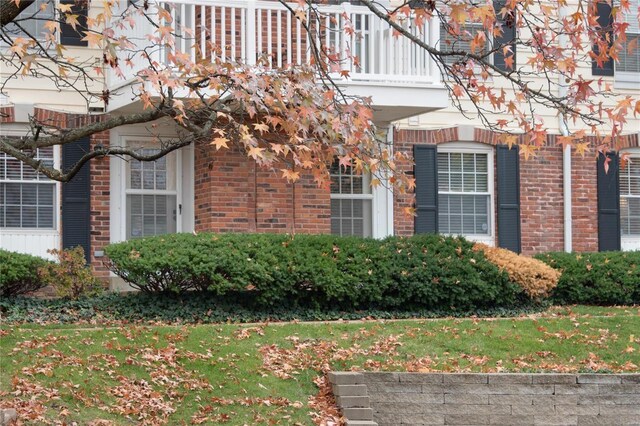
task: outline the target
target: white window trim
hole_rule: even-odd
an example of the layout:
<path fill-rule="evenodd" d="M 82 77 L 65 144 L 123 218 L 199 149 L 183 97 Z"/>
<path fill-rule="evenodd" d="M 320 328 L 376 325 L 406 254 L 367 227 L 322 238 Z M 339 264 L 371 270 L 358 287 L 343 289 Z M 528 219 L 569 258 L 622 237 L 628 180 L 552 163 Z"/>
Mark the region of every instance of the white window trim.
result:
<path fill-rule="evenodd" d="M 371 174 L 363 172 L 361 175 L 355 174 L 353 176 L 362 176 L 362 184 L 363 188 L 369 188 L 370 192 L 361 194 L 334 193 L 330 191 L 330 199 L 333 200 L 371 200 L 371 211 L 369 212 L 370 216 L 371 235 L 368 237 L 373 237 L 375 234 L 375 226 L 376 224 L 374 203 L 375 205 L 374 196 L 374 188 L 371 187 Z M 341 173 L 345 169 L 340 165 Z"/>
<path fill-rule="evenodd" d="M 621 235 L 621 251 L 627 251 L 640 250 L 640 235 L 628 236 Z M 629 155 L 632 159 L 632 161 L 640 161 L 640 148 L 628 148 L 620 151 L 621 154 L 625 153 Z M 622 199 L 622 194 L 620 196 Z"/>
<path fill-rule="evenodd" d="M 61 222 L 61 186 L 60 182 L 48 180 L 43 182 L 36 180 L 22 180 L 4 179 L 0 182 L 19 183 L 38 183 L 55 185 L 54 196 L 54 228 L 18 228 L 0 227 L 0 235 L 4 234 L 19 235 L 27 235 L 60 236 Z M 61 163 L 61 153 L 60 146 L 53 146 L 53 168 L 59 168 Z M 27 130 L 25 127 L 22 131 L 17 128 L 8 130 L 0 132 L 2 136 L 13 136 L 18 137 L 23 136 Z"/>
<path fill-rule="evenodd" d="M 136 194 L 141 194 L 176 195 L 176 201 L 176 233 L 182 232 L 183 215 L 179 210 L 178 206 L 183 205 L 182 182 L 182 151 L 179 149 L 174 152 L 176 156 L 175 160 L 176 164 L 176 190 L 145 190 L 127 189 L 127 181 L 128 175 L 126 166 L 127 162 L 123 159 L 119 159 L 120 169 L 119 177 L 122 190 L 120 196 L 120 238 L 118 241 L 127 241 L 127 225 L 128 221 L 127 214 L 127 195 Z M 140 142 L 145 143 L 145 148 L 153 148 L 155 139 L 147 136 L 123 136 L 119 138 L 121 146 L 127 146 Z"/>
<path fill-rule="evenodd" d="M 474 142 L 448 142 L 437 145 L 437 153 L 462 153 L 487 154 L 487 175 L 489 202 L 489 218 L 490 230 L 489 234 L 468 234 L 460 235 L 469 240 L 486 244 L 493 247 L 495 243 L 496 220 L 495 222 L 495 186 L 494 163 L 494 147 L 485 144 Z M 459 236 L 456 234 L 443 234 L 450 236 Z M 460 193 L 463 194 L 473 194 L 471 193 Z M 438 188 L 438 197 L 440 192 Z M 485 193 L 477 193 L 480 194 L 487 194 Z"/>

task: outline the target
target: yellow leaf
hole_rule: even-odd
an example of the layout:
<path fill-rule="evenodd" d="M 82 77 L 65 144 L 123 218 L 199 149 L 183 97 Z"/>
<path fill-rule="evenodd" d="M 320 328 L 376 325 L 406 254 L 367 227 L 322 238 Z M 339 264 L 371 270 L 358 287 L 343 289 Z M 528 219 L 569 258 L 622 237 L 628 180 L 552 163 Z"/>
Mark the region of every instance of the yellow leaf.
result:
<path fill-rule="evenodd" d="M 60 12 L 65 13 L 71 12 L 73 4 L 69 3 L 59 3 L 57 6 L 57 8 Z"/>
<path fill-rule="evenodd" d="M 78 21 L 78 15 L 74 15 L 71 14 L 67 15 L 66 16 L 66 23 L 70 25 L 73 29 L 74 30 L 76 30 L 76 27 L 79 22 Z"/>
<path fill-rule="evenodd" d="M 269 131 L 269 128 L 267 124 L 263 123 L 255 123 L 254 125 L 254 129 L 258 131 L 262 134 L 263 134 Z"/>
<path fill-rule="evenodd" d="M 215 145 L 217 151 L 218 150 L 222 148 L 228 148 L 227 142 L 229 142 L 229 140 L 225 137 L 217 137 L 219 138 L 215 138 L 210 144 L 211 145 Z"/>
<path fill-rule="evenodd" d="M 451 10 L 450 15 L 452 20 L 458 24 L 462 25 L 466 22 L 469 17 L 464 4 L 455 4 L 451 6 Z"/>

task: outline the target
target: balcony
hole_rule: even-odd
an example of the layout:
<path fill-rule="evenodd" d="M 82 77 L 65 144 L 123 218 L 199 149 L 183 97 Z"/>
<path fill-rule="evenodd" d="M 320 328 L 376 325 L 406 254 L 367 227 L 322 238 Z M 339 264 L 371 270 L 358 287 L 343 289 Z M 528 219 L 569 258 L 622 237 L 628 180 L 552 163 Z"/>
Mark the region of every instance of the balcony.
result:
<path fill-rule="evenodd" d="M 447 92 L 441 83 L 438 67 L 426 52 L 402 37 L 394 37 L 391 27 L 376 16 L 367 8 L 346 3 L 339 5 L 320 5 L 321 18 L 309 19 L 317 29 L 312 31 L 316 45 L 322 45 L 337 60 L 331 70 L 334 80 L 348 95 L 371 96 L 375 121 L 386 122 L 443 108 L 448 105 Z M 275 69 L 292 65 L 310 64 L 313 60 L 307 33 L 299 20 L 294 17 L 285 5 L 275 1 L 250 0 L 176 0 L 157 3 L 171 14 L 173 30 L 179 36 L 174 49 L 182 53 L 189 53 L 194 61 L 204 55 L 209 59 L 218 58 L 254 65 L 259 57 L 265 57 L 269 67 Z M 150 62 L 138 55 L 120 68 L 120 76 L 112 69 L 107 76 L 109 90 L 114 96 L 108 107 L 111 112 L 140 107 L 131 101 L 131 85 L 139 84 L 134 77 Z M 139 22 L 134 28 L 119 29 L 118 36 L 123 35 L 139 49 L 147 48 L 151 60 L 163 65 L 170 48 L 151 46 L 145 35 L 156 32 L 151 22 Z M 407 19 L 404 24 L 413 34 L 433 46 L 439 38 L 439 23 L 427 23 L 422 30 L 415 29 Z M 149 8 L 149 19 L 158 20 L 153 3 Z M 356 30 L 349 34 L 344 29 L 349 23 Z M 358 63 L 348 59 L 349 55 L 358 57 Z M 290 3 L 291 9 L 297 10 L 298 4 Z M 216 49 L 201 47 L 215 45 Z"/>

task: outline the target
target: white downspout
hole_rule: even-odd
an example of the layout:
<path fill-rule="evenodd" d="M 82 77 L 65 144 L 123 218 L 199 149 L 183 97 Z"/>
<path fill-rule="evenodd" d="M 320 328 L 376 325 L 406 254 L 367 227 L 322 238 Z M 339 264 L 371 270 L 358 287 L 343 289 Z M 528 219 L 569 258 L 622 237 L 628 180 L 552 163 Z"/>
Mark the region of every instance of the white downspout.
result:
<path fill-rule="evenodd" d="M 567 144 L 563 151 L 563 187 L 564 241 L 564 252 L 573 252 L 572 243 L 572 181 L 571 176 L 572 172 L 571 151 L 571 146 Z M 569 136 L 569 130 L 565 114 L 559 114 L 559 131 L 562 136 Z M 567 86 L 563 76 L 560 73 L 558 78 L 559 88 L 559 97 L 562 98 L 566 96 L 567 92 Z M 559 38 L 559 47 L 564 48 L 567 44 L 567 36 L 562 32 Z M 559 18 L 561 22 L 567 15 L 566 5 L 559 7 Z"/>

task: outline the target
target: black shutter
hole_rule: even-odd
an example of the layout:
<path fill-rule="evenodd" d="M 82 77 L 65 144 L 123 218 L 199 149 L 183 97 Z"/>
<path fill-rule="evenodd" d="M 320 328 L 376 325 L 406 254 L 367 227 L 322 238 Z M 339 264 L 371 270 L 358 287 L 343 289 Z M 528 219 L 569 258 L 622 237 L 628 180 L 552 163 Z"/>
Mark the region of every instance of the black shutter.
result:
<path fill-rule="evenodd" d="M 505 5 L 505 0 L 497 0 L 493 2 L 497 21 L 502 24 L 502 35 L 494 37 L 494 48 L 498 49 L 493 56 L 493 62 L 496 67 L 504 71 L 509 72 L 515 70 L 516 60 L 516 46 L 515 42 L 516 34 L 516 24 L 515 15 L 509 15 L 502 16 L 500 11 Z M 505 61 L 505 55 L 502 47 L 511 44 L 514 63 L 512 68 L 507 68 Z"/>
<path fill-rule="evenodd" d="M 519 155 L 518 147 L 514 145 L 510 148 L 506 145 L 497 145 L 497 174 L 498 192 L 497 196 L 498 206 L 498 216 L 497 220 L 498 238 L 498 246 L 519 253 L 521 252 L 520 196 Z"/>
<path fill-rule="evenodd" d="M 73 27 L 65 22 L 64 14 L 61 14 L 60 35 L 60 42 L 62 45 L 75 46 L 86 46 L 89 44 L 81 39 L 86 35 L 82 32 L 87 30 L 88 0 L 80 0 L 76 1 L 72 0 L 61 0 L 61 4 L 72 4 L 71 14 L 79 15 L 78 18 L 78 23 L 74 31 Z"/>
<path fill-rule="evenodd" d="M 598 231 L 599 251 L 621 250 L 620 208 L 619 179 L 619 159 L 617 153 L 611 152 L 606 155 L 611 159 L 608 164 L 608 171 L 605 173 L 605 155 L 601 153 L 598 157 L 597 164 L 597 184 L 598 206 Z"/>
<path fill-rule="evenodd" d="M 73 248 L 79 245 L 83 247 L 88 264 L 90 260 L 90 166 L 87 162 L 72 179 L 62 185 L 62 242 L 63 248 Z M 62 146 L 62 162 L 63 170 L 68 170 L 76 164 L 84 154 L 90 150 L 90 141 L 88 137 Z"/>
<path fill-rule="evenodd" d="M 435 145 L 414 145 L 414 158 L 415 164 L 414 168 L 416 204 L 415 233 L 436 233 L 438 229 L 438 211 L 437 150 Z"/>
<path fill-rule="evenodd" d="M 611 15 L 612 10 L 611 5 L 604 3 L 597 3 L 597 11 L 598 17 L 597 21 L 601 28 L 600 30 L 603 35 L 608 33 L 609 39 L 609 46 L 611 46 L 613 42 L 613 33 L 612 29 L 613 19 Z M 609 60 L 603 64 L 603 67 L 599 67 L 596 61 L 592 61 L 592 75 L 599 76 L 614 76 L 614 62 L 610 57 Z M 598 54 L 598 50 L 597 46 L 593 46 L 594 53 Z"/>

